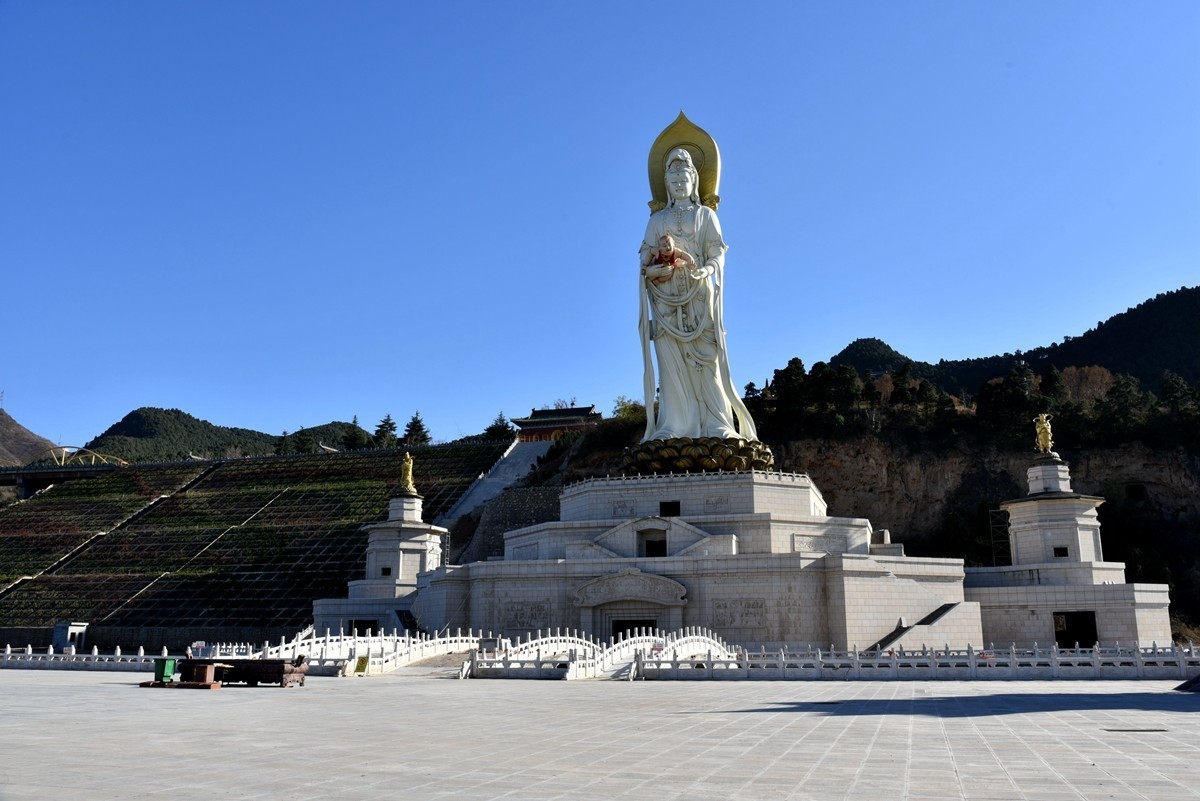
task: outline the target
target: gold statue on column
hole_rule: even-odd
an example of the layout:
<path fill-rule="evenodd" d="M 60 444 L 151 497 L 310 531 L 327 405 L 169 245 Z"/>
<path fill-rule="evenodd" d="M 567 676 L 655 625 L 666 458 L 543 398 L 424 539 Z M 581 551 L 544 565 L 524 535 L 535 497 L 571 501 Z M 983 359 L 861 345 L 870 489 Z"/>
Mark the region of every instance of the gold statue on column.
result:
<path fill-rule="evenodd" d="M 413 479 L 413 459 L 407 451 L 402 465 L 400 493 L 414 495 L 418 494 Z"/>
<path fill-rule="evenodd" d="M 1036 431 L 1036 450 L 1044 454 L 1048 454 L 1052 453 L 1053 444 L 1051 425 L 1052 415 L 1045 413 L 1040 413 L 1033 420 Z"/>

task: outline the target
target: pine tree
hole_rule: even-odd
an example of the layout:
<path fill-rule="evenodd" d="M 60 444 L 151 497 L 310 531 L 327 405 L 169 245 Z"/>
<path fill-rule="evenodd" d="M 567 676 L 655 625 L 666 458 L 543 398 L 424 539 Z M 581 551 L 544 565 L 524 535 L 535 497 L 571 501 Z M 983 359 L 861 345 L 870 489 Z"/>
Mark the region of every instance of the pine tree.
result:
<path fill-rule="evenodd" d="M 516 430 L 510 423 L 502 411 L 485 430 L 482 435 L 484 439 L 495 440 L 511 440 L 516 434 Z"/>
<path fill-rule="evenodd" d="M 294 452 L 291 438 L 285 429 L 277 441 L 274 453 L 277 455 L 284 455 Z"/>
<path fill-rule="evenodd" d="M 1048 405 L 1052 410 L 1069 398 L 1069 391 L 1065 383 L 1061 372 L 1052 364 L 1047 369 L 1040 380 L 1039 387 L 1040 394 L 1048 401 Z"/>
<path fill-rule="evenodd" d="M 343 436 L 342 443 L 343 449 L 349 451 L 360 450 L 366 448 L 370 443 L 370 439 L 366 431 L 360 427 L 356 414 L 352 421 L 350 430 Z"/>
<path fill-rule="evenodd" d="M 306 454 L 315 452 L 317 448 L 316 443 L 310 431 L 306 429 L 301 429 L 292 437 L 294 453 Z"/>
<path fill-rule="evenodd" d="M 397 425 L 388 413 L 379 423 L 372 438 L 372 446 L 375 448 L 391 448 L 396 446 L 397 442 Z"/>
<path fill-rule="evenodd" d="M 431 436 L 420 415 L 418 410 L 410 420 L 407 425 L 404 434 L 404 442 L 406 447 L 420 447 L 429 445 L 432 440 Z"/>

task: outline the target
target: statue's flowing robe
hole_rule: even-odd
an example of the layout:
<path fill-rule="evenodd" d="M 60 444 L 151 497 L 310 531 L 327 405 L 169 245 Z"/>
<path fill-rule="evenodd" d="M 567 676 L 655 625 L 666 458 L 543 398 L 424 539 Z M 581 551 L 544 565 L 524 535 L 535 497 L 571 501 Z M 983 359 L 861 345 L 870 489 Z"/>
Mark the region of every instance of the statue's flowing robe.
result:
<path fill-rule="evenodd" d="M 722 295 L 725 245 L 716 213 L 707 207 L 699 206 L 678 216 L 672 206 L 651 215 L 641 249 L 644 264 L 647 251 L 655 251 L 660 237 L 670 234 L 677 246 L 692 255 L 698 266 L 712 268 L 712 278 L 693 279 L 684 269 L 675 269 L 669 280 L 657 285 L 644 275 L 640 277 L 640 332 L 644 363 L 644 387 L 647 422 L 644 440 L 678 437 L 735 437 L 756 440 L 755 426 L 731 380 L 727 357 Z M 655 414 L 655 386 L 658 390 L 658 408 Z"/>

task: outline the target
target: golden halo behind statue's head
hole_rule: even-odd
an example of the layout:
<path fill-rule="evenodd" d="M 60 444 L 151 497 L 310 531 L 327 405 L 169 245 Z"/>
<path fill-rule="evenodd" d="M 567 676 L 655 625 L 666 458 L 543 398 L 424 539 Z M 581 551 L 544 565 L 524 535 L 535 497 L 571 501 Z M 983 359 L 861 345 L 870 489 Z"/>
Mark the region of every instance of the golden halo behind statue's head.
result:
<path fill-rule="evenodd" d="M 678 118 L 662 131 L 651 147 L 648 160 L 648 175 L 652 198 L 649 204 L 652 213 L 666 207 L 667 197 L 665 182 L 666 158 L 675 148 L 683 148 L 689 152 L 699 176 L 698 191 L 703 204 L 716 211 L 720 199 L 718 194 L 720 175 L 720 157 L 716 142 L 708 133 L 691 122 L 681 110 Z"/>

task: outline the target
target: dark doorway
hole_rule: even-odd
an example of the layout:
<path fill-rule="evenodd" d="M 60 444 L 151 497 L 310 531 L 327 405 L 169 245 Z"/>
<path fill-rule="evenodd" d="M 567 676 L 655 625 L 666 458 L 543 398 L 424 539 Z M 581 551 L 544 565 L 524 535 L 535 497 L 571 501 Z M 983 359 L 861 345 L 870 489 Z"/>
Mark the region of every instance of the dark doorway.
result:
<path fill-rule="evenodd" d="M 380 627 L 377 620 L 373 619 L 364 620 L 358 619 L 350 619 L 347 624 L 346 634 L 356 636 L 366 636 L 369 631 L 378 635 Z"/>
<path fill-rule="evenodd" d="M 657 619 L 622 619 L 612 621 L 611 627 L 612 631 L 612 639 L 615 641 L 629 637 L 636 629 L 652 630 L 657 628 Z"/>
<path fill-rule="evenodd" d="M 1075 648 L 1077 643 L 1080 648 L 1091 648 L 1098 642 L 1095 611 L 1074 611 L 1072 612 L 1057 612 L 1053 613 L 1056 642 L 1059 648 Z"/>

